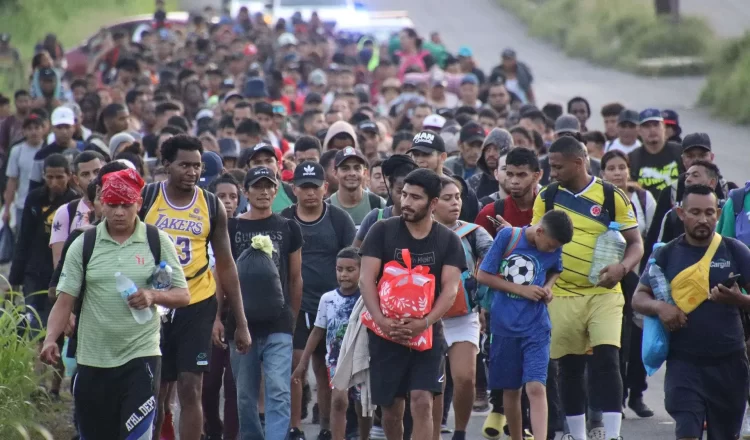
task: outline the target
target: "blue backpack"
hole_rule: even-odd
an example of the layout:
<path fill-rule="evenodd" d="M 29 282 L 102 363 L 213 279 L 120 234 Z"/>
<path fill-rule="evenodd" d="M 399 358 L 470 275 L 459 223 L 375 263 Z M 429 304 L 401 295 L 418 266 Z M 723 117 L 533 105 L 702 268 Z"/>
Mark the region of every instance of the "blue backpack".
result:
<path fill-rule="evenodd" d="M 479 228 L 479 225 L 471 223 L 464 223 L 458 229 L 454 230 L 461 240 L 464 252 L 467 269 L 462 272 L 461 279 L 456 299 L 450 309 L 443 315 L 447 318 L 468 315 L 476 306 L 478 297 L 484 294 L 479 292 L 487 286 L 480 286 L 476 280 L 477 260 L 475 248 L 475 239 L 471 242 L 471 234 Z"/>
<path fill-rule="evenodd" d="M 734 189 L 729 192 L 729 198 L 732 202 L 735 218 L 735 238 L 750 247 L 750 214 L 744 208 L 744 202 L 746 197 L 750 191 L 750 181 L 748 181 L 743 188 L 738 188 Z"/>

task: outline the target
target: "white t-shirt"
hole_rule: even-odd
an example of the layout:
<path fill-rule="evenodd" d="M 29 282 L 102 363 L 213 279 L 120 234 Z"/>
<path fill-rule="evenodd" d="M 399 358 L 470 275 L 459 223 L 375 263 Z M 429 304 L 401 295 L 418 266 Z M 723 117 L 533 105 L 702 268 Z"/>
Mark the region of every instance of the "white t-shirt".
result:
<path fill-rule="evenodd" d="M 89 215 L 90 209 L 86 203 L 82 199 L 77 202 L 75 217 L 72 221 L 69 219 L 68 204 L 61 205 L 55 213 L 52 225 L 53 225 L 50 237 L 50 245 L 58 243 L 65 242 L 71 231 L 89 224 Z"/>
<path fill-rule="evenodd" d="M 613 150 L 617 150 L 621 151 L 626 154 L 628 154 L 642 145 L 638 138 L 633 145 L 624 145 L 621 143 L 619 138 L 614 140 L 606 147 L 605 152 L 608 152 Z"/>
<path fill-rule="evenodd" d="M 35 155 L 40 150 L 41 146 L 32 146 L 25 142 L 13 146 L 9 155 L 6 176 L 16 178 L 17 180 L 17 188 L 14 199 L 14 204 L 17 209 L 23 209 L 29 189 L 30 180 L 33 169 Z"/>
<path fill-rule="evenodd" d="M 657 203 L 650 191 L 645 191 L 645 213 L 643 208 L 637 191 L 633 191 L 630 195 L 631 201 L 634 207 L 638 224 L 639 231 L 643 238 L 645 238 L 654 217 Z"/>

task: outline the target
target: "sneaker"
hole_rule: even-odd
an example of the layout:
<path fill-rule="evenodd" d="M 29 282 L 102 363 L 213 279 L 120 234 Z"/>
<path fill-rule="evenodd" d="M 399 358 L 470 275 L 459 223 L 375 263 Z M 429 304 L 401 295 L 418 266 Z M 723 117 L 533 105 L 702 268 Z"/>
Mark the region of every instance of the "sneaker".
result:
<path fill-rule="evenodd" d="M 306 440 L 305 434 L 298 428 L 293 428 L 289 431 L 288 440 Z"/>
<path fill-rule="evenodd" d="M 452 431 L 446 424 L 441 424 L 441 434 L 449 434 L 453 433 L 453 429 Z"/>
<path fill-rule="evenodd" d="M 317 440 L 332 440 L 332 435 L 331 431 L 326 429 L 322 429 L 319 433 Z"/>
<path fill-rule="evenodd" d="M 588 440 L 607 440 L 606 436 L 606 432 L 604 428 L 602 427 L 596 427 L 588 431 Z"/>
<path fill-rule="evenodd" d="M 523 436 L 523 440 L 534 440 L 534 436 L 533 435 L 530 431 L 529 429 L 524 429 Z"/>
<path fill-rule="evenodd" d="M 561 438 L 561 440 L 577 440 L 570 434 L 564 434 Z"/>
<path fill-rule="evenodd" d="M 386 440 L 386 437 L 382 427 L 378 426 L 372 426 L 370 433 L 370 439 L 373 440 Z"/>
<path fill-rule="evenodd" d="M 490 410 L 490 406 L 488 397 L 486 392 L 481 394 L 481 392 L 477 394 L 475 401 L 473 405 L 473 412 L 486 412 Z"/>
<path fill-rule="evenodd" d="M 506 423 L 506 418 L 503 414 L 492 412 L 486 418 L 482 428 L 482 434 L 486 439 L 493 440 L 498 440 L 503 434 L 503 428 Z"/>
<path fill-rule="evenodd" d="M 161 428 L 160 437 L 161 440 L 175 440 L 175 434 L 173 422 L 173 417 L 171 412 L 167 412 L 165 415 L 164 421 Z"/>
<path fill-rule="evenodd" d="M 634 411 L 638 417 L 643 418 L 648 418 L 654 416 L 654 412 L 646 405 L 642 398 L 631 398 L 628 403 L 628 407 Z"/>

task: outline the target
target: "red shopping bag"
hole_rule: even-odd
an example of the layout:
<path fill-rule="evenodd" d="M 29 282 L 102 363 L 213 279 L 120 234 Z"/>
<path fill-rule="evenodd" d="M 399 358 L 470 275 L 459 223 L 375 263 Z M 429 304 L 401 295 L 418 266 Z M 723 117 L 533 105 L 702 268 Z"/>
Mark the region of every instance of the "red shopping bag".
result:
<path fill-rule="evenodd" d="M 429 273 L 429 268 L 424 266 L 411 267 L 411 258 L 408 249 L 402 249 L 402 256 L 407 268 L 405 268 L 395 261 L 386 263 L 378 287 L 381 311 L 385 317 L 394 319 L 409 318 L 423 319 L 430 311 L 433 305 L 435 293 L 435 277 Z M 411 348 L 420 351 L 424 351 L 432 348 L 432 326 L 420 334 L 412 338 L 407 345 Z M 382 338 L 394 341 L 384 333 L 373 320 L 371 314 L 366 310 L 361 314 L 362 323 Z"/>

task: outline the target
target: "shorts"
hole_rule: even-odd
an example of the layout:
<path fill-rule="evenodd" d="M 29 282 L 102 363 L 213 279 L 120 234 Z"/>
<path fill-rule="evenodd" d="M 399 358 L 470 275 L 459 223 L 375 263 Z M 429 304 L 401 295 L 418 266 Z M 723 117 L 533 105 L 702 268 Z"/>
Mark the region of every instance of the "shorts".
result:
<path fill-rule="evenodd" d="M 78 365 L 78 370 L 73 383 L 73 392 L 77 421 L 81 438 L 92 439 L 119 439 L 123 440 L 151 438 L 150 434 L 155 420 L 159 379 L 160 356 L 135 358 L 122 366 L 111 368 L 100 368 Z"/>
<path fill-rule="evenodd" d="M 357 385 L 349 388 L 348 392 L 348 396 L 350 401 L 359 402 L 361 401 L 361 385 Z M 334 389 L 332 381 L 336 370 L 336 366 L 327 365 L 327 369 L 329 385 L 330 389 Z"/>
<path fill-rule="evenodd" d="M 473 312 L 466 315 L 442 319 L 443 329 L 446 345 L 449 349 L 453 344 L 460 342 L 469 342 L 476 346 L 479 351 L 480 333 L 479 313 Z"/>
<path fill-rule="evenodd" d="M 24 295 L 26 306 L 34 309 L 34 311 L 27 309 L 26 314 L 30 328 L 38 330 L 46 327 L 49 315 L 51 311 L 52 305 L 48 295 L 49 285 L 49 278 L 40 279 L 39 277 L 25 276 L 23 283 L 22 291 Z"/>
<path fill-rule="evenodd" d="M 703 423 L 706 422 L 708 439 L 735 439 L 740 432 L 747 402 L 748 390 L 748 360 L 745 351 L 718 359 L 710 359 L 710 363 L 704 361 L 671 358 L 667 360 L 664 386 L 665 396 L 665 409 L 676 422 L 676 438 L 703 438 Z"/>
<path fill-rule="evenodd" d="M 445 342 L 440 325 L 436 324 L 433 328 L 433 345 L 431 349 L 424 351 L 413 350 L 406 346 L 381 338 L 368 329 L 368 336 L 370 359 L 370 380 L 371 400 L 374 405 L 391 406 L 396 398 L 405 398 L 410 391 L 428 391 L 436 395 L 442 394 L 445 381 Z"/>
<path fill-rule="evenodd" d="M 620 293 L 610 293 L 575 297 L 557 297 L 547 306 L 552 324 L 551 359 L 558 359 L 566 355 L 584 355 L 593 347 L 601 345 L 611 345 L 619 348 L 621 343 L 624 296 Z"/>
<path fill-rule="evenodd" d="M 199 373 L 208 372 L 211 355 L 213 324 L 217 314 L 217 301 L 215 295 L 204 300 L 175 310 L 171 321 L 162 325 L 161 349 L 162 353 L 162 380 L 166 382 L 173 382 L 177 380 L 179 374 L 184 372 Z"/>
<path fill-rule="evenodd" d="M 316 319 L 316 314 L 300 311 L 298 315 L 293 337 L 293 350 L 304 350 L 306 346 L 307 341 L 312 330 Z M 325 357 L 327 352 L 325 343 L 325 339 L 324 337 L 312 353 L 315 355 Z"/>
<path fill-rule="evenodd" d="M 490 390 L 500 390 L 504 389 L 515 390 L 530 382 L 538 382 L 546 386 L 550 353 L 551 336 L 549 331 L 544 333 L 532 336 L 512 337 L 492 335 L 491 339 L 490 360 L 488 384 Z"/>

